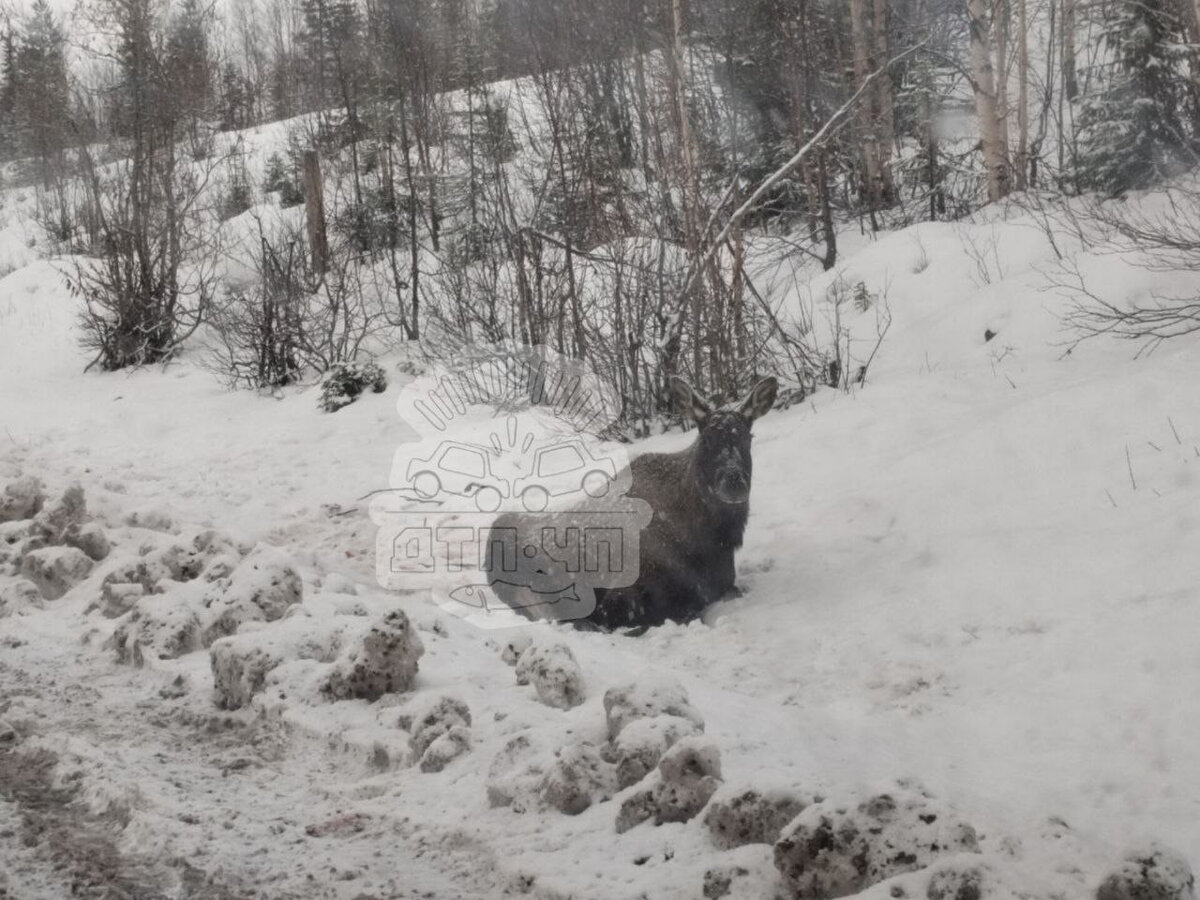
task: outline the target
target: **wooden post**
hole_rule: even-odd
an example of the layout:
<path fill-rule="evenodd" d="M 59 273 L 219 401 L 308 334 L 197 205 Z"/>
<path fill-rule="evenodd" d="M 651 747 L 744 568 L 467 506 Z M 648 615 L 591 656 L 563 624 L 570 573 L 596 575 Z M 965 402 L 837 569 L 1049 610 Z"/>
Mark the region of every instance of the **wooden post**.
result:
<path fill-rule="evenodd" d="M 313 271 L 322 278 L 328 269 L 329 251 L 323 202 L 323 190 L 319 158 L 316 150 L 307 150 L 303 156 L 302 178 L 307 222 L 307 228 Z"/>

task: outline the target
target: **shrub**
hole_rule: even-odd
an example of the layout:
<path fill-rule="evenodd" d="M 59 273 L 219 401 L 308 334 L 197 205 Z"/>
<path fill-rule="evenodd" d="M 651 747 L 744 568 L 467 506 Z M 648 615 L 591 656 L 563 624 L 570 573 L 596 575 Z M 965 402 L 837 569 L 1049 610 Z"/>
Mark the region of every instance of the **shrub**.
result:
<path fill-rule="evenodd" d="M 386 375 L 381 367 L 373 362 L 365 363 L 341 363 L 332 367 L 323 381 L 319 405 L 325 412 L 334 412 L 354 402 L 369 386 L 374 393 L 382 393 L 387 387 Z"/>
<path fill-rule="evenodd" d="M 220 215 L 221 221 L 225 221 L 244 213 L 252 207 L 254 202 L 253 191 L 251 186 L 243 173 L 235 173 L 231 179 L 221 203 Z"/>
<path fill-rule="evenodd" d="M 264 193 L 279 193 L 281 207 L 288 208 L 301 204 L 304 200 L 302 188 L 297 179 L 295 172 L 295 164 L 289 165 L 277 151 L 268 158 L 262 188 Z"/>

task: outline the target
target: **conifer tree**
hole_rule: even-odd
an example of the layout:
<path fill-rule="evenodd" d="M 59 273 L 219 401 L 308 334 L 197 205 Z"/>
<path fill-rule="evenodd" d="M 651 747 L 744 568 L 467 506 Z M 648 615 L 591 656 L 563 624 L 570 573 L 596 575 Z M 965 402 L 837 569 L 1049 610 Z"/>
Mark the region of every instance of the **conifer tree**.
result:
<path fill-rule="evenodd" d="M 5 81 L 7 101 L 12 104 L 11 131 L 18 143 L 18 152 L 37 158 L 43 183 L 47 188 L 60 169 L 68 136 L 69 120 L 69 85 L 65 53 L 65 36 L 46 0 L 35 0 L 14 47 L 5 46 L 7 76 Z"/>
<path fill-rule="evenodd" d="M 1080 186 L 1116 195 L 1131 189 L 1142 189 L 1183 169 L 1189 157 L 1189 140 L 1179 111 L 1186 82 L 1179 70 L 1187 52 L 1182 27 L 1169 0 L 1119 0 L 1108 9 L 1103 40 L 1111 56 L 1103 88 L 1084 102 L 1079 121 L 1077 177 Z"/>

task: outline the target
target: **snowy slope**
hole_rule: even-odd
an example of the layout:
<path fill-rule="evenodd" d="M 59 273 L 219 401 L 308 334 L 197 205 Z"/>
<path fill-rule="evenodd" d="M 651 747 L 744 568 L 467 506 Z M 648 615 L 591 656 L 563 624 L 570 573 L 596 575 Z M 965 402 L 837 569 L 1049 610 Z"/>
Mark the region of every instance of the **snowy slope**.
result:
<path fill-rule="evenodd" d="M 478 631 L 415 595 L 391 596 L 374 584 L 374 529 L 359 498 L 386 485 L 393 453 L 410 432 L 394 409 L 403 379 L 333 416 L 317 413 L 314 389 L 271 398 L 222 390 L 194 352 L 165 370 L 87 376 L 73 342 L 73 308 L 49 262 L 29 262 L 0 280 L 0 481 L 36 474 L 57 494 L 78 480 L 120 553 L 172 538 L 127 521 L 160 510 L 185 535 L 203 526 L 284 548 L 300 571 L 313 622 L 335 631 L 355 603 L 372 616 L 398 604 L 415 620 L 425 647 L 413 703 L 451 693 L 471 708 L 472 750 L 437 774 L 400 763 L 407 740 L 392 700 L 320 702 L 304 665 L 247 711 L 216 714 L 207 651 L 137 669 L 118 665 L 103 644 L 116 622 L 85 613 L 105 568 L 44 610 L 0 620 L 0 717 L 27 731 L 22 743 L 58 753 L 61 773 L 78 768 L 88 806 L 131 868 L 169 868 L 175 896 L 189 896 L 180 857 L 230 896 L 250 886 L 269 896 L 499 896 L 504 890 L 553 897 L 698 897 L 704 871 L 722 858 L 699 821 L 613 832 L 620 796 L 575 815 L 488 807 L 489 766 L 510 738 L 523 731 L 551 744 L 604 740 L 604 690 L 632 679 L 678 677 L 721 754 L 725 785 L 789 788 L 855 802 L 867 792 L 910 778 L 976 826 L 987 858 L 1025 896 L 1078 896 L 1091 889 L 1128 842 L 1157 837 L 1200 861 L 1200 788 L 1197 627 L 1200 598 L 1200 411 L 1194 382 L 1200 343 L 1184 339 L 1137 360 L 1130 345 L 1087 343 L 1067 354 L 1058 318 L 1068 301 L 1047 285 L 1055 254 L 1032 220 L 1013 212 L 1006 221 L 920 226 L 872 242 L 808 286 L 818 303 L 834 277 L 884 293 L 894 321 L 863 386 L 846 395 L 828 390 L 756 424 L 753 512 L 738 566 L 744 595 L 714 608 L 703 623 L 659 628 L 639 639 L 561 631 L 584 673 L 586 702 L 566 712 L 539 704 L 499 657 L 508 633 Z M 1099 288 L 1120 300 L 1197 286 L 1062 241 Z M 59 896 L 37 854 L 0 839 L 14 896 Z M 642 443 L 635 452 L 684 447 L 692 436 L 673 433 Z M 769 849 L 734 851 L 770 873 Z M 856 340 L 874 340 L 874 313 L 855 322 Z M 178 673 L 188 680 L 182 697 L 159 695 Z M 986 248 L 983 270 L 967 248 Z"/>

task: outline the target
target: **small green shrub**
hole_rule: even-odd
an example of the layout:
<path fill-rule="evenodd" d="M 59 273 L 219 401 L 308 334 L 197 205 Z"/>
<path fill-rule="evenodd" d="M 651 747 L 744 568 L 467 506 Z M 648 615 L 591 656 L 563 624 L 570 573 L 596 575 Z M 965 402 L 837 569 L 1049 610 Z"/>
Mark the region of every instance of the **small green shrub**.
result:
<path fill-rule="evenodd" d="M 220 216 L 221 221 L 226 221 L 237 216 L 250 209 L 254 203 L 253 189 L 243 174 L 237 173 L 231 180 L 221 203 Z"/>
<path fill-rule="evenodd" d="M 275 152 L 267 160 L 262 189 L 265 194 L 278 192 L 280 196 L 280 205 L 284 208 L 294 207 L 304 202 L 303 191 L 296 173 L 297 167 L 294 161 L 287 161 L 280 153 Z"/>
<path fill-rule="evenodd" d="M 343 363 L 334 365 L 326 375 L 323 381 L 319 403 L 322 410 L 326 412 L 334 412 L 354 402 L 368 387 L 375 393 L 381 393 L 388 387 L 384 369 L 372 362 L 366 363 Z"/>

